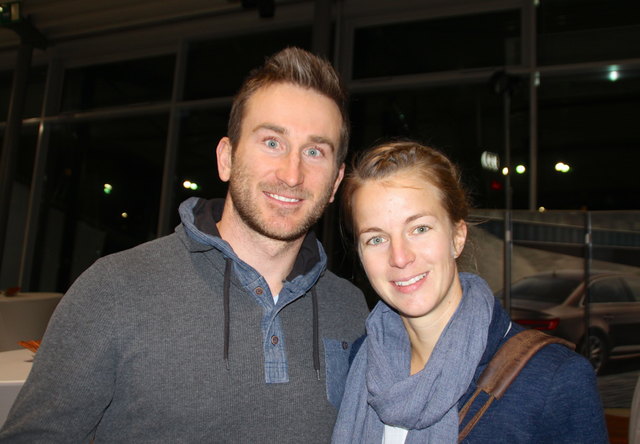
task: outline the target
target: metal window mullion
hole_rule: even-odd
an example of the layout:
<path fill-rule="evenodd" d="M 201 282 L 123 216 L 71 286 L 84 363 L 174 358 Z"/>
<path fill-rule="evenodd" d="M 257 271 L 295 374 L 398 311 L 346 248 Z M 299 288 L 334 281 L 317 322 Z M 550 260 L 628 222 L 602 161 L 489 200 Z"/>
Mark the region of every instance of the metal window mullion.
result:
<path fill-rule="evenodd" d="M 525 24 L 524 29 L 526 33 L 524 36 L 523 47 L 525 58 L 525 64 L 529 70 L 529 167 L 529 210 L 535 211 L 538 205 L 538 120 L 537 73 L 537 11 L 536 0 L 529 0 L 523 9 L 523 20 Z"/>
<path fill-rule="evenodd" d="M 181 101 L 184 94 L 184 87 L 186 71 L 188 45 L 183 42 L 179 47 L 177 52 L 172 95 L 170 110 L 168 130 L 164 161 L 161 191 L 159 206 L 159 213 L 157 231 L 156 235 L 159 237 L 168 234 L 170 231 L 171 214 L 173 209 L 174 191 L 174 179 L 176 168 L 179 140 L 181 120 L 181 108 L 177 105 Z"/>
<path fill-rule="evenodd" d="M 59 110 L 64 72 L 61 62 L 54 60 L 49 63 L 45 88 L 35 156 L 25 225 L 25 229 L 20 260 L 18 281 L 24 290 L 31 291 L 31 284 L 35 246 L 40 223 L 41 204 L 43 187 L 46 180 L 46 167 L 49 148 L 51 122 L 44 120 L 47 116 L 57 114 Z"/>

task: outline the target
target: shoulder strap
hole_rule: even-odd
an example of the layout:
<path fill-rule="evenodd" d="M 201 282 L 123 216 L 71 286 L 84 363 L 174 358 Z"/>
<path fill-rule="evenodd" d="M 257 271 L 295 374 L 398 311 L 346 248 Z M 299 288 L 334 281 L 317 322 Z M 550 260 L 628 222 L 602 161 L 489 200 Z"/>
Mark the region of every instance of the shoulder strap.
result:
<path fill-rule="evenodd" d="M 528 329 L 520 332 L 509 339 L 501 346 L 479 378 L 476 391 L 459 412 L 459 423 L 461 424 L 477 396 L 483 391 L 490 396 L 485 403 L 459 434 L 458 443 L 463 441 L 495 399 L 500 399 L 510 385 L 530 359 L 543 347 L 552 343 L 559 343 L 575 350 L 575 345 L 563 339 L 549 335 L 537 330 Z"/>

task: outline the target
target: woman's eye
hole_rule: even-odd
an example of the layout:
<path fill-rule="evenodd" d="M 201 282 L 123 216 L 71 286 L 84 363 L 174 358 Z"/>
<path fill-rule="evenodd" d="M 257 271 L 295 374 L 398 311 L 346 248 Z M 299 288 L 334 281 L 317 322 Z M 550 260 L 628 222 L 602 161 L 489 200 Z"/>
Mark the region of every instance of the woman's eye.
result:
<path fill-rule="evenodd" d="M 270 148 L 274 149 L 279 147 L 279 143 L 277 140 L 273 139 L 266 139 L 264 142 L 267 147 Z"/>
<path fill-rule="evenodd" d="M 429 231 L 429 227 L 425 226 L 419 226 L 421 227 L 417 227 L 414 231 L 414 233 L 419 234 L 425 233 Z"/>
<path fill-rule="evenodd" d="M 365 243 L 368 245 L 378 245 L 384 242 L 384 238 L 380 237 L 381 236 L 377 236 L 370 239 Z"/>

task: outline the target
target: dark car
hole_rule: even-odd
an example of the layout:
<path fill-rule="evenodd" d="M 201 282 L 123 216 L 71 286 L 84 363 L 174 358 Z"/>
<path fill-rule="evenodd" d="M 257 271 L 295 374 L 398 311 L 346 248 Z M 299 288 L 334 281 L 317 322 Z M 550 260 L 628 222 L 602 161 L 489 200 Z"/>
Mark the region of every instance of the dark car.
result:
<path fill-rule="evenodd" d="M 577 350 L 589 358 L 596 371 L 600 371 L 610 358 L 627 357 L 640 353 L 640 275 L 625 274 L 601 271 L 595 271 L 591 273 L 589 292 L 590 303 L 588 308 L 585 303 L 585 287 L 584 272 L 580 270 L 561 270 L 528 276 L 514 283 L 511 290 L 511 315 L 513 320 L 524 326 L 541 330 L 568 340 L 577 345 Z M 588 336 L 586 333 L 586 312 L 588 312 L 589 323 Z"/>

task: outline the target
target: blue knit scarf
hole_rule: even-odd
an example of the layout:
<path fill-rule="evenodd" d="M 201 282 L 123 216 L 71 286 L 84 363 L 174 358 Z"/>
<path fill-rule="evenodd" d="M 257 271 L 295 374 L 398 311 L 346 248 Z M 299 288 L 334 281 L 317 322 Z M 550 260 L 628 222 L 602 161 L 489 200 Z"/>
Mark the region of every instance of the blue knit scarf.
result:
<path fill-rule="evenodd" d="M 367 321 L 367 338 L 352 365 L 333 436 L 333 443 L 381 443 L 384 424 L 401 427 L 409 430 L 405 443 L 435 443 L 439 444 L 456 443 L 458 434 L 458 402 L 468 389 L 477 366 L 484 352 L 494 304 L 493 294 L 484 280 L 476 275 L 460 273 L 463 295 L 459 306 L 442 333 L 425 367 L 418 373 L 410 375 L 410 342 L 400 316 L 382 301 L 372 311 Z"/>

